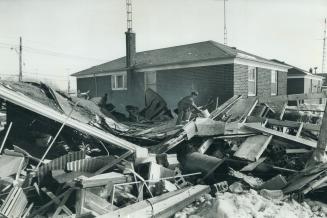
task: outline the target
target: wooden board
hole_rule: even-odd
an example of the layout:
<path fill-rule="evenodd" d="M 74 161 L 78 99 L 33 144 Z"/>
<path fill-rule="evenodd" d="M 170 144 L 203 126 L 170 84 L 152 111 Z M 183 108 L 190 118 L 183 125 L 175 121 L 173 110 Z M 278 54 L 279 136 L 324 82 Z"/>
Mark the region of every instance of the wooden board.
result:
<path fill-rule="evenodd" d="M 272 138 L 272 136 L 258 135 L 257 136 L 253 136 L 249 137 L 241 144 L 239 148 L 234 154 L 234 156 L 240 158 L 252 161 L 257 161 L 260 157 L 261 155 L 267 147 L 270 142 Z"/>
<path fill-rule="evenodd" d="M 11 156 L 7 155 L 1 155 L 0 158 L 0 177 L 6 177 L 18 173 L 22 167 L 22 163 L 24 162 L 24 157 Z"/>
<path fill-rule="evenodd" d="M 278 131 L 263 127 L 258 123 L 246 123 L 243 125 L 249 128 L 260 132 L 268 134 L 273 135 L 282 139 L 292 142 L 304 145 L 312 148 L 316 148 L 317 146 L 317 142 L 308 140 L 298 137 L 280 132 Z"/>
<path fill-rule="evenodd" d="M 0 97 L 14 104 L 41 115 L 46 117 L 57 122 L 62 123 L 66 122 L 67 117 L 68 116 L 28 97 L 6 87 L 4 84 L 0 83 Z M 108 132 L 106 132 L 90 125 L 71 118 L 67 121 L 66 125 L 72 128 L 102 140 L 118 147 L 129 150 L 135 154 L 135 158 L 145 158 L 148 154 L 147 149 L 136 145 L 124 139 L 118 137 Z"/>
<path fill-rule="evenodd" d="M 141 218 L 160 217 L 169 217 L 173 215 L 178 211 L 182 209 L 196 200 L 200 196 L 210 191 L 210 187 L 205 185 L 197 185 L 195 186 L 189 187 L 179 190 L 163 194 L 159 196 L 152 198 L 139 202 L 100 216 L 97 217 L 101 218 L 110 217 L 114 218 L 125 217 L 137 217 Z"/>
<path fill-rule="evenodd" d="M 278 96 L 260 97 L 258 98 L 259 102 L 259 103 L 276 102 L 281 102 L 294 101 L 308 99 L 315 99 L 326 98 L 327 96 L 325 92 L 321 92 L 323 93 L 311 93 L 301 94 L 283 95 Z"/>

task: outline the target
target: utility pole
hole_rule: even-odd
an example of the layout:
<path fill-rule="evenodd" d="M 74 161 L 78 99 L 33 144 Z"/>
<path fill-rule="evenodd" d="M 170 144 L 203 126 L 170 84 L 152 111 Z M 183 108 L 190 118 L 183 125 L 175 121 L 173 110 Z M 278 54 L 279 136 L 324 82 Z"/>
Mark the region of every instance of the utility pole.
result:
<path fill-rule="evenodd" d="M 226 1 L 228 0 L 223 0 L 224 2 L 224 44 L 227 45 L 227 31 L 226 16 Z"/>
<path fill-rule="evenodd" d="M 20 83 L 22 80 L 22 37 L 20 37 L 19 52 L 19 77 L 18 79 Z"/>
<path fill-rule="evenodd" d="M 324 29 L 323 44 L 323 49 L 322 60 L 322 64 L 321 73 L 326 73 L 325 71 L 326 51 L 326 36 L 327 38 L 326 33 L 326 17 L 325 20 L 324 25 Z"/>

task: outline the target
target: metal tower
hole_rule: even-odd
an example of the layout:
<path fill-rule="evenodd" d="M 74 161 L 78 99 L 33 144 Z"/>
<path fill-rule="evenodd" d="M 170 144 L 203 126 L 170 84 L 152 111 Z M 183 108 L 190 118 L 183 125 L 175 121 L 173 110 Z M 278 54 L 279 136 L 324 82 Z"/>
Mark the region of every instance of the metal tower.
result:
<path fill-rule="evenodd" d="M 326 53 L 326 22 L 327 22 L 325 17 L 324 27 L 324 31 L 323 42 L 323 49 L 322 60 L 322 64 L 321 73 L 327 73 L 325 70 Z"/>
<path fill-rule="evenodd" d="M 132 0 L 126 0 L 127 17 L 127 29 L 128 31 L 132 31 Z"/>
<path fill-rule="evenodd" d="M 227 31 L 226 16 L 226 1 L 228 0 L 223 0 L 224 2 L 224 44 L 227 45 Z"/>

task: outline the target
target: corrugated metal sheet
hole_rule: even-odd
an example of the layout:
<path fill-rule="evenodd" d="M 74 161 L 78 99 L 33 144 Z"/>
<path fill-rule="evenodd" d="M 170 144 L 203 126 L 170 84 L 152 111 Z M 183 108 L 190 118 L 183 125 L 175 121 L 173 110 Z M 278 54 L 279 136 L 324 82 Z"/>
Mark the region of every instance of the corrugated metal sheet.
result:
<path fill-rule="evenodd" d="M 55 159 L 50 162 L 39 167 L 38 172 L 38 177 L 39 183 L 42 183 L 43 178 L 47 175 L 48 175 L 51 170 L 54 170 L 65 169 L 67 163 L 73 161 L 83 159 L 85 158 L 85 151 L 79 151 L 75 152 L 72 152 Z"/>
<path fill-rule="evenodd" d="M 88 172 L 92 173 L 96 171 L 102 167 L 115 159 L 113 156 L 102 156 L 98 157 L 83 159 L 70 162 L 67 163 L 67 169 L 68 171 L 83 172 Z"/>

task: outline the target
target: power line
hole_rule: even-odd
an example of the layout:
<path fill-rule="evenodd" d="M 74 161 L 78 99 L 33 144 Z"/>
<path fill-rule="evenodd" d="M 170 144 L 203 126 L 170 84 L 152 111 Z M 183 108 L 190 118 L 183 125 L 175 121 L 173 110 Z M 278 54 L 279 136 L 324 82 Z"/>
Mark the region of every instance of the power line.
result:
<path fill-rule="evenodd" d="M 73 54 L 69 54 L 61 52 L 51 50 L 47 49 L 41 49 L 28 46 L 24 46 L 21 48 L 24 48 L 25 52 L 40 54 L 44 55 L 48 55 L 58 57 L 63 57 L 76 59 L 80 59 L 98 61 L 105 61 L 107 60 L 90 57 L 82 56 Z M 13 48 L 18 47 L 18 45 L 1 42 L 0 41 L 0 45 L 9 46 L 11 47 L 5 47 L 8 48 Z"/>

